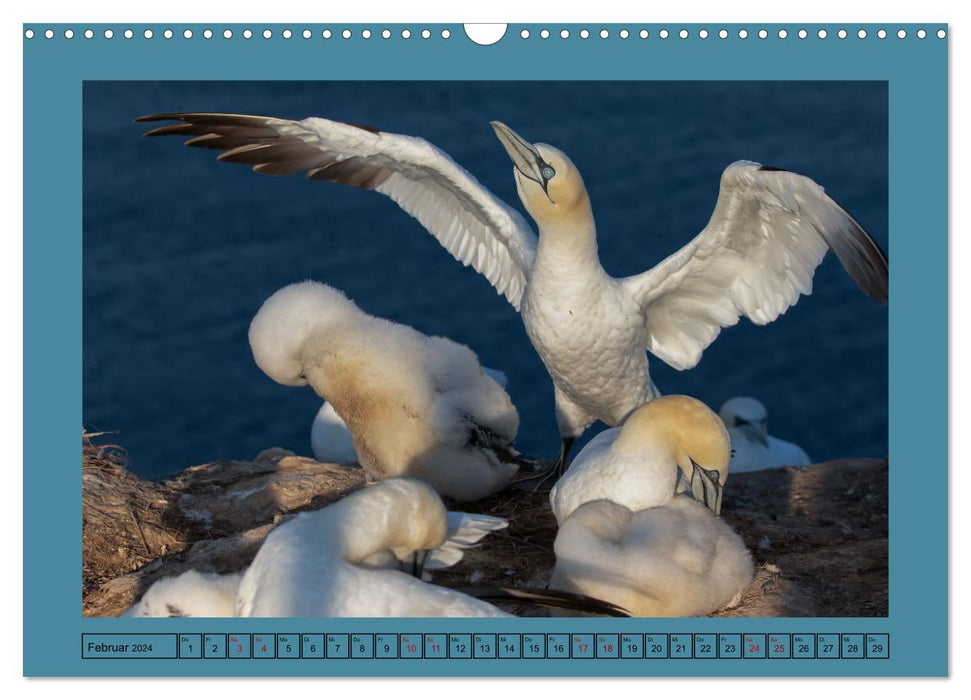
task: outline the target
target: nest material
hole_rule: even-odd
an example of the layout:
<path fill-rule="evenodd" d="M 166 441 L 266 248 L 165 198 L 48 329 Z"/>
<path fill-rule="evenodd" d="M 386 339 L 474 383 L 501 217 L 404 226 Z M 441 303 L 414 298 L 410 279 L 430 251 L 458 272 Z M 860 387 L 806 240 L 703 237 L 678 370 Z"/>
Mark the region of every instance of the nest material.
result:
<path fill-rule="evenodd" d="M 83 613 L 92 616 L 117 615 L 135 602 L 153 581 L 191 569 L 228 573 L 245 569 L 272 527 L 301 511 L 318 509 L 363 486 L 365 473 L 355 465 L 324 464 L 279 448 L 267 450 L 252 461 L 215 462 L 187 469 L 168 481 L 156 483 L 143 480 L 126 470 L 123 450 L 94 445 L 87 435 L 83 441 Z M 887 531 L 887 460 L 842 460 L 800 468 L 786 468 L 732 475 L 725 490 L 723 516 L 744 539 L 756 562 L 755 582 L 734 603 L 716 612 L 714 616 L 886 616 L 888 608 Z M 507 586 L 545 586 L 551 577 L 556 526 L 547 494 L 510 490 L 471 504 L 448 503 L 449 508 L 508 518 L 510 527 L 490 535 L 455 567 L 435 572 L 433 580 L 444 583 L 491 583 Z M 547 615 L 547 610 L 521 606 L 507 608 L 518 614 Z"/>

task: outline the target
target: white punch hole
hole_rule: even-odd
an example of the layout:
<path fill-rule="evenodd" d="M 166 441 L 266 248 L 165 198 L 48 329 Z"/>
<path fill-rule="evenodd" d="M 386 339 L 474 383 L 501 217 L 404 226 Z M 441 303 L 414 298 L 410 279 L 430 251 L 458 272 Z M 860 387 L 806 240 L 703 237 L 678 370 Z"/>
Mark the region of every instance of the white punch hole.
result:
<path fill-rule="evenodd" d="M 504 36 L 507 30 L 507 24 L 496 24 L 470 23 L 464 25 L 464 30 L 469 39 L 475 43 L 484 46 L 492 45 L 500 41 Z"/>

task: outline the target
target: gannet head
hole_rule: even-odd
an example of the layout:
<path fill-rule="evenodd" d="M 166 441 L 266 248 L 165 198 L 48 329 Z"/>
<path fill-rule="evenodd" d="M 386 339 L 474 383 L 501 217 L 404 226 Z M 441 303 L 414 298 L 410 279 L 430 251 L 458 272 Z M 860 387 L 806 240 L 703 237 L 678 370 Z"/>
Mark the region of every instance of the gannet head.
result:
<path fill-rule="evenodd" d="M 719 416 L 728 428 L 737 428 L 749 438 L 768 447 L 767 414 L 767 409 L 759 400 L 749 397 L 734 397 L 723 404 L 719 412 Z"/>
<path fill-rule="evenodd" d="M 638 408 L 626 420 L 614 445 L 614 449 L 633 450 L 640 448 L 671 450 L 679 467 L 689 482 L 692 494 L 717 514 L 721 505 L 721 492 L 728 475 L 731 453 L 730 439 L 725 425 L 720 418 L 703 403 L 691 397 L 679 395 L 671 395 L 658 398 Z"/>
<path fill-rule="evenodd" d="M 307 384 L 304 365 L 304 352 L 307 341 L 313 334 L 336 320 L 360 311 L 342 292 L 323 284 L 308 281 L 289 285 L 279 290 L 266 300 L 252 321 L 249 330 L 249 340 L 256 364 L 273 380 L 285 385 L 302 386 Z"/>
<path fill-rule="evenodd" d="M 405 478 L 394 478 L 381 481 L 358 491 L 344 499 L 346 506 L 369 518 L 369 522 L 362 534 L 376 539 L 380 538 L 397 559 L 404 560 L 416 551 L 438 547 L 445 541 L 448 531 L 447 512 L 441 499 L 431 486 L 417 479 Z"/>
<path fill-rule="evenodd" d="M 500 141 L 514 163 L 514 173 L 520 198 L 527 210 L 538 224 L 557 223 L 568 219 L 590 205 L 586 189 L 578 169 L 566 155 L 552 146 L 540 143 L 530 144 L 503 123 L 493 120 L 492 125 Z"/>

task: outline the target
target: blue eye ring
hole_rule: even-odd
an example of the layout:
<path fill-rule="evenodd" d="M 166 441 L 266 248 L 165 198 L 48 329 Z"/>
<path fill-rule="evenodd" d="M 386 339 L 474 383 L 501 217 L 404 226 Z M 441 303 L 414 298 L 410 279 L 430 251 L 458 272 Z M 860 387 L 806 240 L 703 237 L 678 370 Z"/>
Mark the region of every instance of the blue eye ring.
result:
<path fill-rule="evenodd" d="M 552 179 L 556 173 L 553 167 L 549 165 L 544 165 L 541 171 L 542 176 L 547 180 Z"/>

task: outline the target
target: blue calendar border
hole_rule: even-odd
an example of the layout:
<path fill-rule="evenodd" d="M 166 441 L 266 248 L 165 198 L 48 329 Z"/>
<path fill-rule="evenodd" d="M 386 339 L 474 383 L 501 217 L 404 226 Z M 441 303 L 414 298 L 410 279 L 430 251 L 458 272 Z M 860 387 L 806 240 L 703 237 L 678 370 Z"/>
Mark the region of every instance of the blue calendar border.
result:
<path fill-rule="evenodd" d="M 580 39 L 581 25 L 510 25 L 503 40 L 489 48 L 472 43 L 458 24 L 314 25 L 25 24 L 35 34 L 24 40 L 24 636 L 24 675 L 37 676 L 185 675 L 566 676 L 808 676 L 946 675 L 948 671 L 948 488 L 940 482 L 948 463 L 948 40 L 936 36 L 943 24 L 848 24 L 586 25 L 591 37 Z M 892 263 L 890 305 L 890 616 L 886 618 L 599 620 L 556 619 L 496 620 L 153 620 L 85 619 L 80 615 L 81 503 L 78 432 L 81 422 L 81 94 L 84 80 L 878 80 L 889 82 L 889 250 Z M 303 633 L 434 632 L 500 633 L 559 632 L 811 633 L 832 632 L 890 634 L 893 653 L 889 660 L 606 660 L 330 660 L 320 663 L 304 660 L 82 660 L 77 650 L 82 634 L 118 632 L 281 633 L 298 629 Z M 394 34 L 387 41 L 377 34 L 387 26 Z M 298 35 L 306 27 L 314 31 L 311 40 Z M 281 38 L 284 27 L 295 31 L 292 39 Z M 210 40 L 201 35 L 207 27 L 217 33 Z M 425 27 L 433 32 L 428 40 L 418 35 Z"/>

